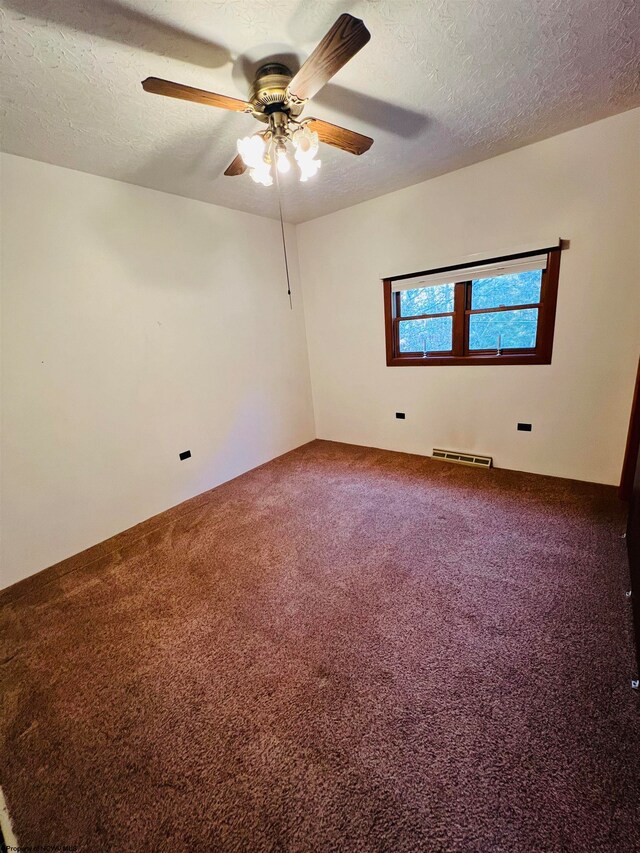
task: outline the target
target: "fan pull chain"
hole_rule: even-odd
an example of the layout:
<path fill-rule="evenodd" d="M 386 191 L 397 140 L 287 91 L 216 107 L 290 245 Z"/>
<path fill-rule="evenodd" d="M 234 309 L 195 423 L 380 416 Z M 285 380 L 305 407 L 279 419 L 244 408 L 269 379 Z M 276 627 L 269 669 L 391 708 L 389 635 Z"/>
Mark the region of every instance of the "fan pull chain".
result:
<path fill-rule="evenodd" d="M 275 172 L 279 211 L 283 248 L 286 274 L 287 284 L 287 292 L 289 299 L 291 311 L 292 309 L 292 298 L 290 284 L 290 279 L 286 244 L 281 201 L 279 177 L 278 171 L 276 167 Z"/>

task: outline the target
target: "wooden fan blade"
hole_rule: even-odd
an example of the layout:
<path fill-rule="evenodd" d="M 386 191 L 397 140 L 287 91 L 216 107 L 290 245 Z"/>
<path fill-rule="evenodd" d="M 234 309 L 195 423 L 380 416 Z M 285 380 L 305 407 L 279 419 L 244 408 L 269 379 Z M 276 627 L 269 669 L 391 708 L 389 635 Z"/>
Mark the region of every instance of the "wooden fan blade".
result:
<path fill-rule="evenodd" d="M 143 89 L 147 92 L 185 100 L 238 112 L 252 112 L 251 104 L 237 99 L 195 88 L 174 82 L 154 77 L 150 77 L 141 82 Z"/>
<path fill-rule="evenodd" d="M 235 176 L 243 174 L 246 170 L 246 166 L 239 153 L 233 160 L 227 168 L 224 173 L 224 175 L 229 176 Z"/>
<path fill-rule="evenodd" d="M 362 21 L 344 12 L 337 20 L 290 82 L 288 92 L 300 100 L 309 99 L 319 91 L 370 39 L 371 35 Z"/>
<path fill-rule="evenodd" d="M 309 129 L 317 133 L 320 141 L 349 152 L 356 155 L 360 155 L 368 151 L 373 143 L 373 139 L 364 135 L 354 132 L 324 121 L 311 118 L 303 123 L 310 128 Z"/>

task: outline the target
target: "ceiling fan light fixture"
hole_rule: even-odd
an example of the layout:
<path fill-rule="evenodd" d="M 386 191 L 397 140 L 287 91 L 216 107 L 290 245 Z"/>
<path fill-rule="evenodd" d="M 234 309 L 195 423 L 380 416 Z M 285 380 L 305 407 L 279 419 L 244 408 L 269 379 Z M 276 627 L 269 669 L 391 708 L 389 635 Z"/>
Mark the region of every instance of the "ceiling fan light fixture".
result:
<path fill-rule="evenodd" d="M 310 178 L 315 176 L 321 166 L 321 161 L 319 160 L 308 158 L 297 160 L 300 171 L 300 181 L 305 182 Z"/>
<path fill-rule="evenodd" d="M 273 185 L 273 178 L 271 172 L 271 168 L 269 163 L 262 161 L 261 165 L 250 169 L 249 173 L 253 181 L 267 187 Z"/>
<path fill-rule="evenodd" d="M 237 149 L 244 162 L 247 167 L 258 170 L 262 169 L 265 163 L 266 143 L 261 135 L 256 134 L 254 135 L 238 139 L 237 144 Z"/>
<path fill-rule="evenodd" d="M 319 138 L 317 133 L 312 131 L 305 125 L 295 131 L 292 135 L 292 142 L 294 146 L 296 159 L 303 158 L 313 158 L 319 149 Z"/>
<path fill-rule="evenodd" d="M 300 170 L 300 181 L 305 182 L 316 174 L 321 165 L 321 161 L 314 159 L 319 149 L 319 141 L 318 134 L 310 130 L 307 126 L 303 126 L 292 134 L 292 141 L 295 151 L 295 158 Z"/>

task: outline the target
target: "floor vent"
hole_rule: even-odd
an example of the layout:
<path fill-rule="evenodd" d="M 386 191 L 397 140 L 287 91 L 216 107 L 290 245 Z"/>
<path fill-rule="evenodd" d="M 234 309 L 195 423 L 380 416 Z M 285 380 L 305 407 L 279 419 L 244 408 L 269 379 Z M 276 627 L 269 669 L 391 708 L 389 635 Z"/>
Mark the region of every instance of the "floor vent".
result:
<path fill-rule="evenodd" d="M 434 458 L 471 466 L 486 468 L 492 468 L 492 457 L 475 455 L 434 448 L 432 454 L 432 458 Z"/>

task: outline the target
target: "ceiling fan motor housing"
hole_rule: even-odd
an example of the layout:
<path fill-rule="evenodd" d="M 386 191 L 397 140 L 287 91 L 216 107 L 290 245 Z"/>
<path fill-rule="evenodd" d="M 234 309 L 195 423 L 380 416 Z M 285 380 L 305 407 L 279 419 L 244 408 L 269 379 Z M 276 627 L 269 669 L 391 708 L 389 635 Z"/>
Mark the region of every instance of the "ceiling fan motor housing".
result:
<path fill-rule="evenodd" d="M 299 116 L 305 104 L 294 104 L 288 96 L 287 88 L 292 78 L 291 70 L 281 63 L 269 62 L 259 68 L 250 91 L 250 99 L 254 109 L 253 116 L 261 121 L 270 123 L 269 116 L 281 111 L 293 117 Z"/>
<path fill-rule="evenodd" d="M 268 107 L 273 105 L 282 104 L 286 101 L 286 89 L 292 78 L 291 72 L 285 65 L 278 63 L 268 63 L 258 69 L 250 94 L 251 101 L 257 106 Z"/>

